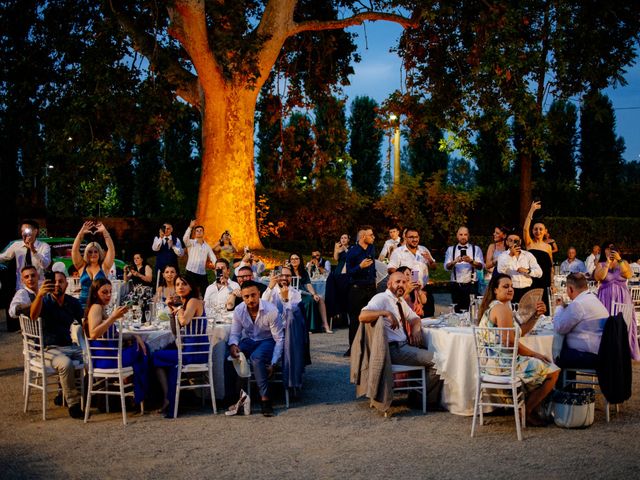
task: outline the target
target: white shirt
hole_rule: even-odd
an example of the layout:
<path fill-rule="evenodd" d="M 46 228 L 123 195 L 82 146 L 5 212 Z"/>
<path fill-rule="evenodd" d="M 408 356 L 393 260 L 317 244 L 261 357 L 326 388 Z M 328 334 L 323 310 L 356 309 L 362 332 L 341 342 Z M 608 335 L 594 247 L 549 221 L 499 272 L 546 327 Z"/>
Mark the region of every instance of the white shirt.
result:
<path fill-rule="evenodd" d="M 510 276 L 514 288 L 526 288 L 532 286 L 532 278 L 538 278 L 542 277 L 542 270 L 536 260 L 534 255 L 527 251 L 522 250 L 518 256 L 511 256 L 508 249 L 498 257 L 497 266 L 497 271 Z M 518 268 L 524 268 L 530 270 L 530 274 L 525 274 L 518 272 Z"/>
<path fill-rule="evenodd" d="M 433 258 L 429 250 L 425 247 L 421 245 L 418 246 L 415 254 L 410 251 L 408 247 L 405 245 L 394 250 L 389 261 L 388 266 L 389 269 L 396 269 L 402 266 L 407 266 L 414 270 L 418 270 L 420 273 L 419 280 L 422 285 L 426 285 L 429 278 L 429 271 L 428 264 L 422 254 L 424 252 L 428 253 L 429 257 Z"/>
<path fill-rule="evenodd" d="M 273 288 L 274 289 L 268 288 L 262 293 L 262 299 L 274 304 L 280 312 L 284 312 L 286 310 L 290 310 L 299 304 L 302 300 L 302 296 L 300 291 L 289 286 L 288 297 L 288 301 L 284 302 L 280 293 L 280 286 L 276 284 Z"/>
<path fill-rule="evenodd" d="M 420 317 L 412 310 L 403 298 L 397 298 L 388 288 L 385 292 L 379 293 L 373 296 L 367 305 L 362 310 L 385 310 L 391 312 L 401 324 L 401 317 L 398 306 L 398 302 L 400 302 L 405 318 L 410 322 Z M 407 338 L 402 324 L 395 330 L 391 328 L 391 322 L 388 318 L 384 317 L 384 324 L 388 342 L 406 342 Z"/>
<path fill-rule="evenodd" d="M 603 327 L 610 314 L 594 293 L 587 291 L 582 291 L 567 307 L 557 306 L 553 320 L 555 333 L 564 334 L 567 347 L 580 351 L 598 354 Z"/>
<path fill-rule="evenodd" d="M 224 307 L 226 308 L 226 303 L 229 296 L 233 291 L 240 288 L 239 284 L 229 279 L 227 281 L 227 286 L 222 285 L 218 286 L 217 281 L 208 286 L 205 292 L 204 297 L 205 309 L 208 314 L 212 314 L 216 309 L 216 305 L 219 308 Z"/>
<path fill-rule="evenodd" d="M 15 294 L 11 301 L 8 313 L 11 318 L 19 318 L 18 306 L 19 307 L 26 305 L 31 305 L 32 301 L 31 294 L 35 299 L 36 293 L 26 287 L 21 287 Z"/>
<path fill-rule="evenodd" d="M 385 242 L 378 258 L 381 260 L 383 260 L 389 257 L 389 250 L 390 250 L 392 246 L 394 249 L 398 246 L 400 242 L 400 238 L 394 239 L 396 240 L 390 239 L 386 240 Z"/>
<path fill-rule="evenodd" d="M 585 261 L 585 265 L 587 272 L 589 275 L 593 275 L 595 269 L 599 259 L 600 255 L 596 257 L 593 253 L 589 255 Z"/>
<path fill-rule="evenodd" d="M 474 270 L 480 270 L 484 269 L 484 260 L 482 252 L 478 246 L 468 243 L 464 246 L 458 245 L 450 247 L 446 251 L 444 264 L 445 270 L 449 270 L 446 266 L 455 259 L 461 256 L 461 248 L 467 250 L 467 256 L 471 257 L 476 262 L 478 262 L 482 265 L 478 268 L 474 269 L 470 263 L 464 262 L 456 263 L 451 270 L 451 281 L 459 283 L 469 283 L 475 280 L 474 275 Z"/>
<path fill-rule="evenodd" d="M 588 273 L 585 265 L 580 259 L 576 258 L 571 262 L 567 259 L 563 261 L 560 267 L 560 274 L 564 275 L 572 273 Z"/>
<path fill-rule="evenodd" d="M 272 357 L 271 364 L 277 363 L 283 351 L 284 341 L 284 328 L 282 318 L 277 309 L 273 304 L 261 299 L 259 302 L 259 310 L 254 324 L 244 302 L 238 305 L 234 311 L 230 335 L 228 345 L 239 345 L 241 339 L 248 338 L 255 341 L 260 341 L 272 337 L 275 341 L 275 346 Z"/>
<path fill-rule="evenodd" d="M 211 247 L 204 241 L 201 243 L 195 239 L 190 239 L 191 232 L 191 228 L 187 228 L 183 238 L 183 241 L 188 253 L 188 259 L 186 267 L 186 270 L 199 275 L 205 275 L 207 258 L 215 265 L 217 259 Z"/>
<path fill-rule="evenodd" d="M 252 269 L 254 279 L 258 279 L 266 269 L 265 263 L 258 259 L 256 259 L 253 263 L 249 263 L 241 261 L 238 266 L 234 271 L 236 278 L 239 274 L 239 270 L 243 267 L 248 266 Z"/>
<path fill-rule="evenodd" d="M 5 252 L 0 255 L 0 261 L 8 261 L 15 258 L 16 262 L 16 291 L 24 287 L 21 277 L 21 270 L 25 265 L 25 261 L 27 249 L 26 245 L 23 240 L 17 240 L 9 246 Z M 36 239 L 33 243 L 36 252 L 31 252 L 31 263 L 37 270 L 39 274 L 39 283 L 42 284 L 44 280 L 44 270 L 51 264 L 51 258 L 50 245 Z"/>
<path fill-rule="evenodd" d="M 159 251 L 163 243 L 165 243 L 170 237 L 159 237 L 155 236 L 153 241 L 152 248 L 153 251 Z M 180 239 L 176 238 L 176 241 L 172 247 L 172 249 L 178 257 L 182 256 L 184 252 L 181 244 Z"/>

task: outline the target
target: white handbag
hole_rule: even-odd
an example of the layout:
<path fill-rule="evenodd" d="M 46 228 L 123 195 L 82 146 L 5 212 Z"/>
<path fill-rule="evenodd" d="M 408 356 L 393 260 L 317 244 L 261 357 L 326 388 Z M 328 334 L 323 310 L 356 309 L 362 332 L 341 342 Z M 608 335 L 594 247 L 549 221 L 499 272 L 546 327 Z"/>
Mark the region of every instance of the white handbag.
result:
<path fill-rule="evenodd" d="M 591 388 L 581 388 L 579 389 L 569 390 L 563 391 L 559 390 L 555 390 L 552 395 L 552 415 L 557 426 L 564 428 L 585 428 L 590 426 L 594 422 L 595 399 L 595 390 Z"/>

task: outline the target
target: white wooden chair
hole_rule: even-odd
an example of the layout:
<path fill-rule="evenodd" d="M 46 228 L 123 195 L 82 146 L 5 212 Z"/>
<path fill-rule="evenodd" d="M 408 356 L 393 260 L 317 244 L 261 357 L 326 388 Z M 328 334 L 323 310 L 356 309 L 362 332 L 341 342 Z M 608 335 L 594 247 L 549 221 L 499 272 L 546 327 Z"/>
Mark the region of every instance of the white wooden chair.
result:
<path fill-rule="evenodd" d="M 104 395 L 107 414 L 109 410 L 109 396 L 120 396 L 123 424 L 127 426 L 127 415 L 125 401 L 126 396 L 133 397 L 133 383 L 125 384 L 124 380 L 128 377 L 133 375 L 133 367 L 122 367 L 123 359 L 122 353 L 123 345 L 123 336 L 116 333 L 123 330 L 120 319 L 106 333 L 100 340 L 99 344 L 91 344 L 99 340 L 92 341 L 87 339 L 83 342 L 84 348 L 85 363 L 87 367 L 88 377 L 88 391 L 85 412 L 84 422 L 87 422 L 90 414 L 92 395 Z M 97 361 L 112 361 L 117 365 L 113 368 L 98 368 L 93 365 Z"/>
<path fill-rule="evenodd" d="M 618 314 L 618 313 L 622 313 L 626 324 L 627 324 L 627 328 L 630 328 L 633 321 L 633 315 L 634 309 L 633 305 L 629 304 L 621 303 L 617 302 L 613 302 L 610 311 L 610 315 L 614 316 Z"/>
<path fill-rule="evenodd" d="M 45 350 L 42 332 L 42 322 L 41 318 L 33 320 L 22 314 L 19 318 L 23 340 L 24 368 L 23 396 L 24 394 L 24 412 L 27 413 L 31 388 L 34 388 L 42 392 L 42 414 L 43 420 L 46 420 L 47 399 L 47 393 L 51 391 L 58 391 L 59 378 L 56 369 L 47 364 L 44 354 Z M 84 363 L 74 360 L 74 366 L 77 374 L 79 371 L 80 391 L 82 393 L 84 389 Z M 81 393 L 81 407 L 83 401 Z"/>
<path fill-rule="evenodd" d="M 522 439 L 521 426 L 526 427 L 526 412 L 522 379 L 516 376 L 517 356 L 517 347 L 519 340 L 519 329 L 510 328 L 474 327 L 473 328 L 476 357 L 477 380 L 471 436 L 474 437 L 477 418 L 480 417 L 480 425 L 483 425 L 483 407 L 487 406 L 509 408 L 513 407 L 518 441 Z M 492 390 L 496 390 L 505 401 L 500 403 L 493 396 L 483 401 L 483 396 Z"/>
<path fill-rule="evenodd" d="M 634 308 L 636 315 L 636 320 L 638 324 L 638 327 L 640 327 L 640 286 L 630 286 L 629 289 Z"/>
<path fill-rule="evenodd" d="M 178 372 L 176 386 L 174 413 L 174 419 L 178 416 L 179 399 L 181 390 L 185 390 L 209 388 L 211 397 L 213 413 L 217 413 L 214 385 L 213 368 L 213 347 L 207 332 L 208 321 L 206 317 L 194 317 L 186 327 L 176 328 L 176 344 L 178 352 Z M 199 383 L 194 382 L 191 373 L 205 379 Z"/>
<path fill-rule="evenodd" d="M 408 365 L 392 364 L 392 373 L 407 373 L 409 374 L 407 378 L 394 378 L 394 382 L 393 393 L 409 391 L 416 391 L 421 393 L 422 397 L 422 410 L 426 415 L 427 407 L 427 385 L 426 368 L 423 366 L 414 366 Z M 418 372 L 420 376 L 412 376 L 414 372 Z M 384 416 L 387 416 L 386 411 Z"/>

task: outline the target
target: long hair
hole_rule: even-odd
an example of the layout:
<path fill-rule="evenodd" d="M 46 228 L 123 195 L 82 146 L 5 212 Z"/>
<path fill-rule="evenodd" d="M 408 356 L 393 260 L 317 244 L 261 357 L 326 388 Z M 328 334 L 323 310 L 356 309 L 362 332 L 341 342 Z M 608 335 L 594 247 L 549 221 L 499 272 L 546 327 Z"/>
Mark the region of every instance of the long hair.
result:
<path fill-rule="evenodd" d="M 478 317 L 480 319 L 491 303 L 496 299 L 495 290 L 498 288 L 500 280 L 505 278 L 512 279 L 509 275 L 502 273 L 494 273 L 484 294 L 481 304 L 479 308 Z"/>
<path fill-rule="evenodd" d="M 91 308 L 94 304 L 98 304 L 102 305 L 99 299 L 98 295 L 98 291 L 105 285 L 111 285 L 111 282 L 106 278 L 102 277 L 97 279 L 93 280 L 89 292 L 89 294 L 84 314 L 83 329 L 87 338 L 89 337 L 88 324 L 88 315 Z"/>
<path fill-rule="evenodd" d="M 83 260 L 87 266 L 89 264 L 89 260 L 88 251 L 89 250 L 93 247 L 94 247 L 98 250 L 99 256 L 99 260 L 98 262 L 101 266 L 103 262 L 105 257 L 105 251 L 99 243 L 95 242 L 91 242 L 86 245 L 83 256 Z"/>
<path fill-rule="evenodd" d="M 615 246 L 614 242 L 613 242 L 609 240 L 605 240 L 601 245 L 600 256 L 598 262 L 601 263 L 608 261 L 605 255 L 605 251 L 610 245 L 614 245 Z"/>
<path fill-rule="evenodd" d="M 306 283 L 304 279 L 309 277 L 307 272 L 306 267 L 303 256 L 295 252 L 290 255 L 289 260 L 289 265 L 291 269 L 294 276 L 300 277 L 301 283 Z M 300 260 L 298 268 L 296 271 L 291 263 L 291 256 L 295 256 L 294 255 L 299 257 Z"/>
<path fill-rule="evenodd" d="M 180 280 L 187 284 L 191 289 L 184 302 L 185 306 L 191 298 L 199 299 L 200 295 L 198 287 L 192 284 L 189 279 L 182 275 L 183 274 L 178 274 L 175 279 L 174 283 L 174 287 L 178 280 Z"/>
<path fill-rule="evenodd" d="M 163 269 L 160 275 L 159 284 L 160 287 L 167 287 L 167 285 L 166 281 L 164 277 L 164 273 L 167 268 L 173 268 L 176 272 L 176 280 L 180 274 L 180 272 L 177 266 L 172 264 L 167 264 Z M 175 285 L 175 278 L 174 280 L 174 287 Z"/>

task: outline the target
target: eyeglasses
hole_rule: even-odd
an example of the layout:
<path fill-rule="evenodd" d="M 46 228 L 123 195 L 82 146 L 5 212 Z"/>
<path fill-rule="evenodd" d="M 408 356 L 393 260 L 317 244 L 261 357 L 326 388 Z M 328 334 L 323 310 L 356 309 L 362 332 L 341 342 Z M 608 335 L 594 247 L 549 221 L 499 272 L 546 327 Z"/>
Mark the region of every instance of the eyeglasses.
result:
<path fill-rule="evenodd" d="M 290 260 L 300 260 L 300 258 L 298 257 L 290 257 Z"/>
<path fill-rule="evenodd" d="M 291 278 L 293 276 L 290 274 L 281 274 L 281 277 L 287 278 Z"/>

